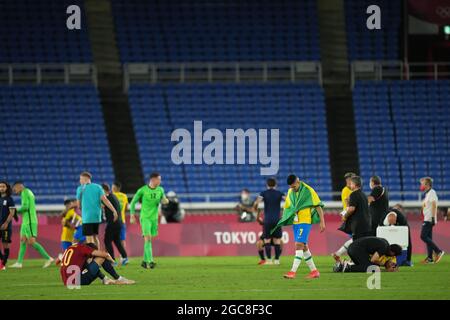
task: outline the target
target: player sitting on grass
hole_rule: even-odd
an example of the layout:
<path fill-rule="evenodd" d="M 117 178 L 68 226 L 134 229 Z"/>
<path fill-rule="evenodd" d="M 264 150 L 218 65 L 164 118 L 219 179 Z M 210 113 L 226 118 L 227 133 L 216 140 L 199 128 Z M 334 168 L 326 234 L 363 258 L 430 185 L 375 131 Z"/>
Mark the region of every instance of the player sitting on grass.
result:
<path fill-rule="evenodd" d="M 313 261 L 311 253 L 308 246 L 308 240 L 312 225 L 312 223 L 320 223 L 320 232 L 325 231 L 325 222 L 322 208 L 323 204 L 315 191 L 310 186 L 305 183 L 300 181 L 296 175 L 290 175 L 287 179 L 287 183 L 290 188 L 286 197 L 283 215 L 276 227 L 288 225 L 293 225 L 295 244 L 295 256 L 291 270 L 283 276 L 288 279 L 294 279 L 298 268 L 303 258 L 310 269 L 310 272 L 307 278 L 319 278 L 320 274 Z"/>
<path fill-rule="evenodd" d="M 64 285 L 69 286 L 78 286 L 89 285 L 97 278 L 101 279 L 102 283 L 106 285 L 111 284 L 121 284 L 125 285 L 134 284 L 135 281 L 127 279 L 117 274 L 112 264 L 114 261 L 110 255 L 105 251 L 98 250 L 97 246 L 91 242 L 87 244 L 75 244 L 66 249 L 62 258 L 60 272 Z M 108 278 L 100 271 L 100 265 L 109 274 L 113 277 L 114 281 Z"/>
<path fill-rule="evenodd" d="M 357 239 L 348 247 L 348 254 L 352 260 L 353 264 L 348 261 L 338 262 L 333 269 L 334 272 L 367 272 L 368 268 L 372 266 L 385 266 L 387 272 L 394 272 L 398 270 L 395 257 L 401 255 L 403 249 L 398 245 L 394 244 L 390 245 L 386 239 L 371 236 Z"/>

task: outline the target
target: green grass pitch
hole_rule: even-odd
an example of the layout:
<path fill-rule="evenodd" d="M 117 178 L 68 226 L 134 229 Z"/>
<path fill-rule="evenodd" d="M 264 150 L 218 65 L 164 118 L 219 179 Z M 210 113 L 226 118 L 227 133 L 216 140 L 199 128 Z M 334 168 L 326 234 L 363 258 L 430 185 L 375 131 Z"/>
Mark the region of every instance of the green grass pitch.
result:
<path fill-rule="evenodd" d="M 280 266 L 257 266 L 257 257 L 157 257 L 157 267 L 152 270 L 141 269 L 139 258 L 131 259 L 130 265 L 117 268 L 120 275 L 138 281 L 134 286 L 104 286 L 98 281 L 87 287 L 70 290 L 62 285 L 57 267 L 53 266 L 47 269 L 42 269 L 43 260 L 24 260 L 24 269 L 8 269 L 0 272 L 1 293 L 0 299 L 188 299 L 205 299 L 209 300 L 234 299 L 397 299 L 450 299 L 450 260 L 445 255 L 438 265 L 422 265 L 418 263 L 421 256 L 414 256 L 415 267 L 404 267 L 397 273 L 381 273 L 381 290 L 369 290 L 366 285 L 369 274 L 332 274 L 332 257 L 315 257 L 316 264 L 321 272 L 321 279 L 307 280 L 303 278 L 307 273 L 307 267 L 303 262 L 295 280 L 286 280 L 281 275 L 290 269 L 292 258 L 284 256 Z"/>

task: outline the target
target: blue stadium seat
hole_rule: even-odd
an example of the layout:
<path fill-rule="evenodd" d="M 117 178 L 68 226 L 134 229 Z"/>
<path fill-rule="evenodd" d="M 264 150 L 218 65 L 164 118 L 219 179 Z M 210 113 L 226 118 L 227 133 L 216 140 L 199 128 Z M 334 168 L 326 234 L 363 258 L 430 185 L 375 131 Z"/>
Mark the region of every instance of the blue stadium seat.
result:
<path fill-rule="evenodd" d="M 95 181 L 112 181 L 114 178 L 108 143 L 102 118 L 100 102 L 95 87 L 90 85 L 51 85 L 31 86 L 20 85 L 16 86 L 0 86 L 0 113 L 8 117 L 9 121 L 5 122 L 0 130 L 0 138 L 7 147 L 2 147 L 2 158 L 0 165 L 4 167 L 2 171 L 9 181 L 22 180 L 33 189 L 37 197 L 37 203 L 52 203 L 51 198 L 41 202 L 41 196 L 50 195 L 73 196 L 78 184 L 78 176 L 81 171 L 88 170 L 93 172 Z M 50 97 L 44 109 L 38 113 L 32 112 L 23 112 L 30 107 L 35 107 L 41 101 Z M 77 96 L 80 103 L 66 109 L 61 104 L 70 96 Z M 71 117 L 66 115 L 66 111 L 70 111 Z M 9 106 L 16 105 L 15 109 Z"/>

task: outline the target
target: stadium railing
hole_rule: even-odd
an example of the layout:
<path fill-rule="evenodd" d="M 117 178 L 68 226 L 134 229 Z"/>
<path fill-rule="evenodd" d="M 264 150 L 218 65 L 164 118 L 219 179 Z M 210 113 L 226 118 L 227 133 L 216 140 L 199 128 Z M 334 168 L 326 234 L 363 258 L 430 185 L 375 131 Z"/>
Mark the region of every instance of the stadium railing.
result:
<path fill-rule="evenodd" d="M 176 195 L 181 203 L 181 207 L 187 211 L 192 211 L 197 213 L 203 211 L 218 210 L 230 210 L 234 208 L 238 201 L 239 194 L 235 193 L 197 193 L 183 194 L 181 193 Z M 66 199 L 72 197 L 65 195 L 44 195 L 42 196 L 36 195 L 37 210 L 40 212 L 51 213 L 57 213 L 64 209 L 63 202 Z M 408 192 L 402 191 L 395 192 L 390 192 L 391 204 L 392 205 L 400 203 L 406 208 L 420 208 L 422 204 L 421 199 L 422 193 L 413 191 Z M 443 200 L 438 202 L 440 207 L 450 207 L 450 191 L 439 191 L 438 196 Z M 342 201 L 323 201 L 327 209 L 338 210 L 342 209 Z M 405 195 L 417 195 L 417 200 L 411 201 L 407 201 L 395 200 Z M 340 192 L 321 192 L 321 196 L 330 196 L 335 197 L 340 195 Z M 188 197 L 191 199 L 198 199 L 198 201 L 185 201 Z M 130 198 L 134 195 L 133 194 L 126 195 Z M 253 198 L 257 196 L 257 194 L 252 194 Z M 214 201 L 214 199 L 219 199 L 222 201 Z M 228 199 L 230 200 L 223 201 L 223 199 Z"/>
<path fill-rule="evenodd" d="M 27 84 L 31 83 L 35 84 L 52 83 L 62 83 L 66 84 L 75 83 L 93 83 L 97 88 L 97 69 L 94 64 L 86 63 L 54 64 L 48 63 L 50 64 L 0 64 L 0 84 L 16 85 L 17 84 Z"/>
<path fill-rule="evenodd" d="M 203 82 L 209 83 L 216 82 L 231 82 L 235 83 L 246 82 L 269 82 L 274 81 L 279 82 L 285 81 L 289 82 L 310 81 L 318 82 L 322 87 L 322 68 L 320 62 L 310 61 L 282 61 L 278 62 L 199 62 L 177 63 L 127 63 L 123 65 L 124 87 L 126 93 L 131 83 L 170 83 Z"/>
<path fill-rule="evenodd" d="M 387 80 L 402 80 L 425 79 L 430 79 L 437 80 L 450 78 L 450 62 L 416 63 L 407 63 L 400 61 L 353 61 L 350 66 L 351 76 L 351 88 L 353 89 L 357 80 L 374 80 L 378 81 Z"/>

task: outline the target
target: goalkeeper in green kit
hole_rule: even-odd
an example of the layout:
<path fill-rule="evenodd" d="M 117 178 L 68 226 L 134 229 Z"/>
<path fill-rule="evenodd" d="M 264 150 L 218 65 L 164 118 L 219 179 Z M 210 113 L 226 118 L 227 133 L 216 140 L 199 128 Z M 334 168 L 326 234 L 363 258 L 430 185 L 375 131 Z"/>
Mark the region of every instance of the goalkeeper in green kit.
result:
<path fill-rule="evenodd" d="M 144 239 L 144 254 L 141 266 L 146 269 L 150 268 L 153 269 L 156 265 L 153 259 L 152 248 L 152 238 L 158 235 L 158 208 L 160 203 L 167 204 L 168 200 L 165 196 L 164 190 L 160 185 L 161 181 L 161 177 L 159 173 L 155 172 L 150 175 L 149 184 L 142 187 L 137 191 L 130 204 L 130 223 L 133 224 L 136 222 L 135 213 L 135 209 L 137 202 L 141 202 L 140 219 L 141 228 Z"/>
<path fill-rule="evenodd" d="M 35 202 L 35 197 L 31 190 L 24 186 L 23 182 L 16 182 L 13 186 L 13 192 L 21 195 L 21 207 L 16 211 L 22 215 L 22 222 L 20 230 L 20 247 L 17 262 L 9 268 L 22 268 L 22 264 L 27 248 L 27 244 L 32 246 L 36 250 L 37 250 L 42 257 L 46 259 L 46 261 L 43 267 L 46 268 L 55 260 L 50 257 L 43 247 L 36 241 L 38 230 L 38 221 Z"/>

